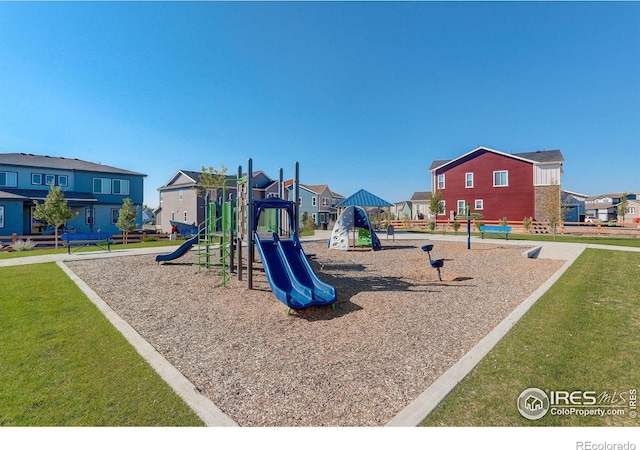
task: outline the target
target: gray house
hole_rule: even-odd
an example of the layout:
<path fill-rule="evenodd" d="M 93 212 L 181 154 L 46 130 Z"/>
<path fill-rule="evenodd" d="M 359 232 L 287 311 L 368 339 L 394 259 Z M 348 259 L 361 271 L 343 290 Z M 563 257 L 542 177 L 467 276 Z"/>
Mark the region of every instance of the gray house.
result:
<path fill-rule="evenodd" d="M 172 228 L 171 221 L 180 222 L 197 226 L 205 221 L 206 215 L 205 198 L 197 193 L 198 181 L 201 171 L 178 170 L 164 185 L 159 188 L 159 207 L 154 211 L 156 219 L 156 228 L 164 232 L 170 232 Z M 273 180 L 261 171 L 253 171 L 253 178 L 254 187 L 253 192 L 254 199 L 258 200 L 273 196 L 278 196 L 278 182 Z M 226 198 L 222 200 L 223 189 L 219 189 L 213 201 L 217 203 L 237 198 L 237 187 L 235 182 L 229 182 L 226 187 Z M 227 179 L 235 179 L 237 176 L 227 175 Z"/>

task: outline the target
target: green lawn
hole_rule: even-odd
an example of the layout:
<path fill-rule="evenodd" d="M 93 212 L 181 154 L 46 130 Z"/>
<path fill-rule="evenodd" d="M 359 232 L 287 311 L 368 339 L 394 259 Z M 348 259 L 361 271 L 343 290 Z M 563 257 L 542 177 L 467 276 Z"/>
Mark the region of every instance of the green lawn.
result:
<path fill-rule="evenodd" d="M 55 263 L 41 264 L 0 268 L 0 386 L 0 426 L 203 426 L 202 422 L 146 362 Z"/>
<path fill-rule="evenodd" d="M 613 392 L 622 393 L 628 403 L 630 389 L 640 390 L 640 296 L 639 291 L 640 253 L 587 249 L 567 271 L 460 384 L 450 394 L 423 423 L 424 426 L 640 426 L 640 419 L 629 417 L 629 409 L 624 416 L 606 417 L 555 416 L 549 413 L 539 420 L 531 421 L 521 416 L 516 406 L 517 398 L 523 390 L 531 387 L 552 391 L 595 391 L 600 395 L 605 391 L 614 398 Z"/>

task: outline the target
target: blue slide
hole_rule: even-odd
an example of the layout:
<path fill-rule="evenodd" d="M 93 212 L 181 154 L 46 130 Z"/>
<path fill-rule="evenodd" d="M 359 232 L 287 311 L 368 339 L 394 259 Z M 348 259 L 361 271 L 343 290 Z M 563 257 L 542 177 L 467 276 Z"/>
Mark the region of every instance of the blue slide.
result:
<path fill-rule="evenodd" d="M 194 236 L 184 242 L 173 252 L 165 254 L 160 254 L 156 256 L 156 262 L 163 262 L 173 260 L 178 258 L 185 254 L 192 246 L 197 244 L 199 235 L 195 234 Z"/>
<path fill-rule="evenodd" d="M 295 309 L 301 309 L 316 305 L 333 305 L 336 300 L 336 292 L 334 287 L 325 283 L 319 279 L 311 267 L 298 239 L 282 240 L 274 233 L 271 239 L 260 238 L 257 234 L 255 241 L 263 265 L 271 288 L 276 298 L 290 308 Z"/>

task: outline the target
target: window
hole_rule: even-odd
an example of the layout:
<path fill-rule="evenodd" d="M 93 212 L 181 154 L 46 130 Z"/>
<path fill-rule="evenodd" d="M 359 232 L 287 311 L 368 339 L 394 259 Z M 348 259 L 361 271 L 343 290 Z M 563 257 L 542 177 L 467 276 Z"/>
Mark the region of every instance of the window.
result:
<path fill-rule="evenodd" d="M 58 178 L 58 186 L 62 186 L 64 187 L 68 186 L 68 176 L 66 175 L 60 175 L 56 178 Z"/>
<path fill-rule="evenodd" d="M 171 211 L 171 220 L 174 221 L 175 221 L 175 212 L 173 211 Z"/>
<path fill-rule="evenodd" d="M 42 174 L 37 174 L 33 173 L 32 175 L 31 173 L 31 184 L 34 185 L 41 185 L 43 184 L 42 179 L 43 181 Z"/>
<path fill-rule="evenodd" d="M 481 199 L 476 199 L 475 202 L 474 209 L 477 210 L 483 210 L 483 200 Z"/>
<path fill-rule="evenodd" d="M 186 224 L 187 220 L 187 211 L 184 211 L 183 218 L 183 220 Z"/>
<path fill-rule="evenodd" d="M 465 176 L 465 187 L 468 188 L 473 188 L 474 186 L 474 174 L 472 173 L 466 173 Z"/>
<path fill-rule="evenodd" d="M 317 223 L 316 214 L 317 213 L 312 213 L 312 220 L 314 224 Z"/>
<path fill-rule="evenodd" d="M 47 186 L 54 185 L 55 185 L 55 175 L 50 174 L 46 174 L 45 177 L 45 183 Z"/>
<path fill-rule="evenodd" d="M 322 197 L 322 205 L 324 206 L 328 206 L 329 204 L 329 199 L 326 197 Z"/>
<path fill-rule="evenodd" d="M 508 171 L 494 171 L 493 173 L 494 181 L 493 186 L 496 187 L 508 186 Z"/>
<path fill-rule="evenodd" d="M 0 172 L 0 186 L 7 187 L 17 187 L 17 172 Z"/>
<path fill-rule="evenodd" d="M 182 201 L 183 199 L 183 195 L 184 191 L 182 189 L 180 190 L 179 191 L 179 200 Z"/>
<path fill-rule="evenodd" d="M 440 203 L 440 208 L 438 212 L 437 211 L 437 215 L 445 215 L 446 213 L 446 202 L 443 200 L 441 200 Z"/>
<path fill-rule="evenodd" d="M 315 197 L 312 197 L 312 206 L 316 206 L 317 204 L 317 197 L 313 196 Z"/>
<path fill-rule="evenodd" d="M 301 206 L 302 206 L 303 202 L 302 204 L 302 199 L 300 196 L 298 199 L 298 205 Z"/>
<path fill-rule="evenodd" d="M 466 208 L 465 201 L 463 200 L 458 200 L 457 203 L 457 214 L 465 214 L 466 212 Z"/>
<path fill-rule="evenodd" d="M 445 187 L 445 174 L 439 174 L 437 178 L 437 188 L 440 189 L 444 189 Z"/>
<path fill-rule="evenodd" d="M 117 224 L 119 216 L 119 209 L 111 209 L 111 224 Z"/>
<path fill-rule="evenodd" d="M 5 224 L 4 223 L 4 206 L 0 206 L 0 228 L 4 228 Z"/>
<path fill-rule="evenodd" d="M 115 179 L 113 181 L 113 194 L 124 195 L 128 195 L 129 193 L 129 180 Z M 182 195 L 182 190 L 181 193 Z"/>
<path fill-rule="evenodd" d="M 93 193 L 98 194 L 111 194 L 111 180 L 104 178 L 93 178 Z"/>

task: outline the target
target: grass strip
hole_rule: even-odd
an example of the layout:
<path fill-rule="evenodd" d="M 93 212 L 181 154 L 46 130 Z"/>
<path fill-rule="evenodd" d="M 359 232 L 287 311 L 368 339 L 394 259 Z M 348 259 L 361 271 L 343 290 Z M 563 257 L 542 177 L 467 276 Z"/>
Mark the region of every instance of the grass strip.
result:
<path fill-rule="evenodd" d="M 640 253 L 587 249 L 565 273 L 476 367 L 423 422 L 425 426 L 639 426 L 640 419 L 631 417 L 629 408 L 622 416 L 582 416 L 574 414 L 562 416 L 549 413 L 537 420 L 529 420 L 519 413 L 516 404 L 519 395 L 527 388 L 538 388 L 545 391 L 596 391 L 598 395 L 610 395 L 610 402 L 628 408 L 630 389 L 640 390 L 640 334 L 640 296 L 638 292 L 638 274 L 640 270 Z"/>
<path fill-rule="evenodd" d="M 160 377 L 61 270 L 53 263 L 0 268 L 0 386 L 0 426 L 203 426 L 202 421 Z"/>
<path fill-rule="evenodd" d="M 639 426 L 640 419 L 631 417 L 629 409 L 624 416 L 605 416 L 553 415 L 549 413 L 537 420 L 526 419 L 518 411 L 516 402 L 522 391 L 532 387 L 547 391 L 595 391 L 600 395 L 604 393 L 611 396 L 610 402 L 629 407 L 629 390 L 640 389 L 640 336 L 637 329 L 640 324 L 640 297 L 638 293 L 638 272 L 640 268 L 640 253 L 587 249 L 553 286 L 538 301 L 496 346 L 423 422 L 424 426 Z"/>

